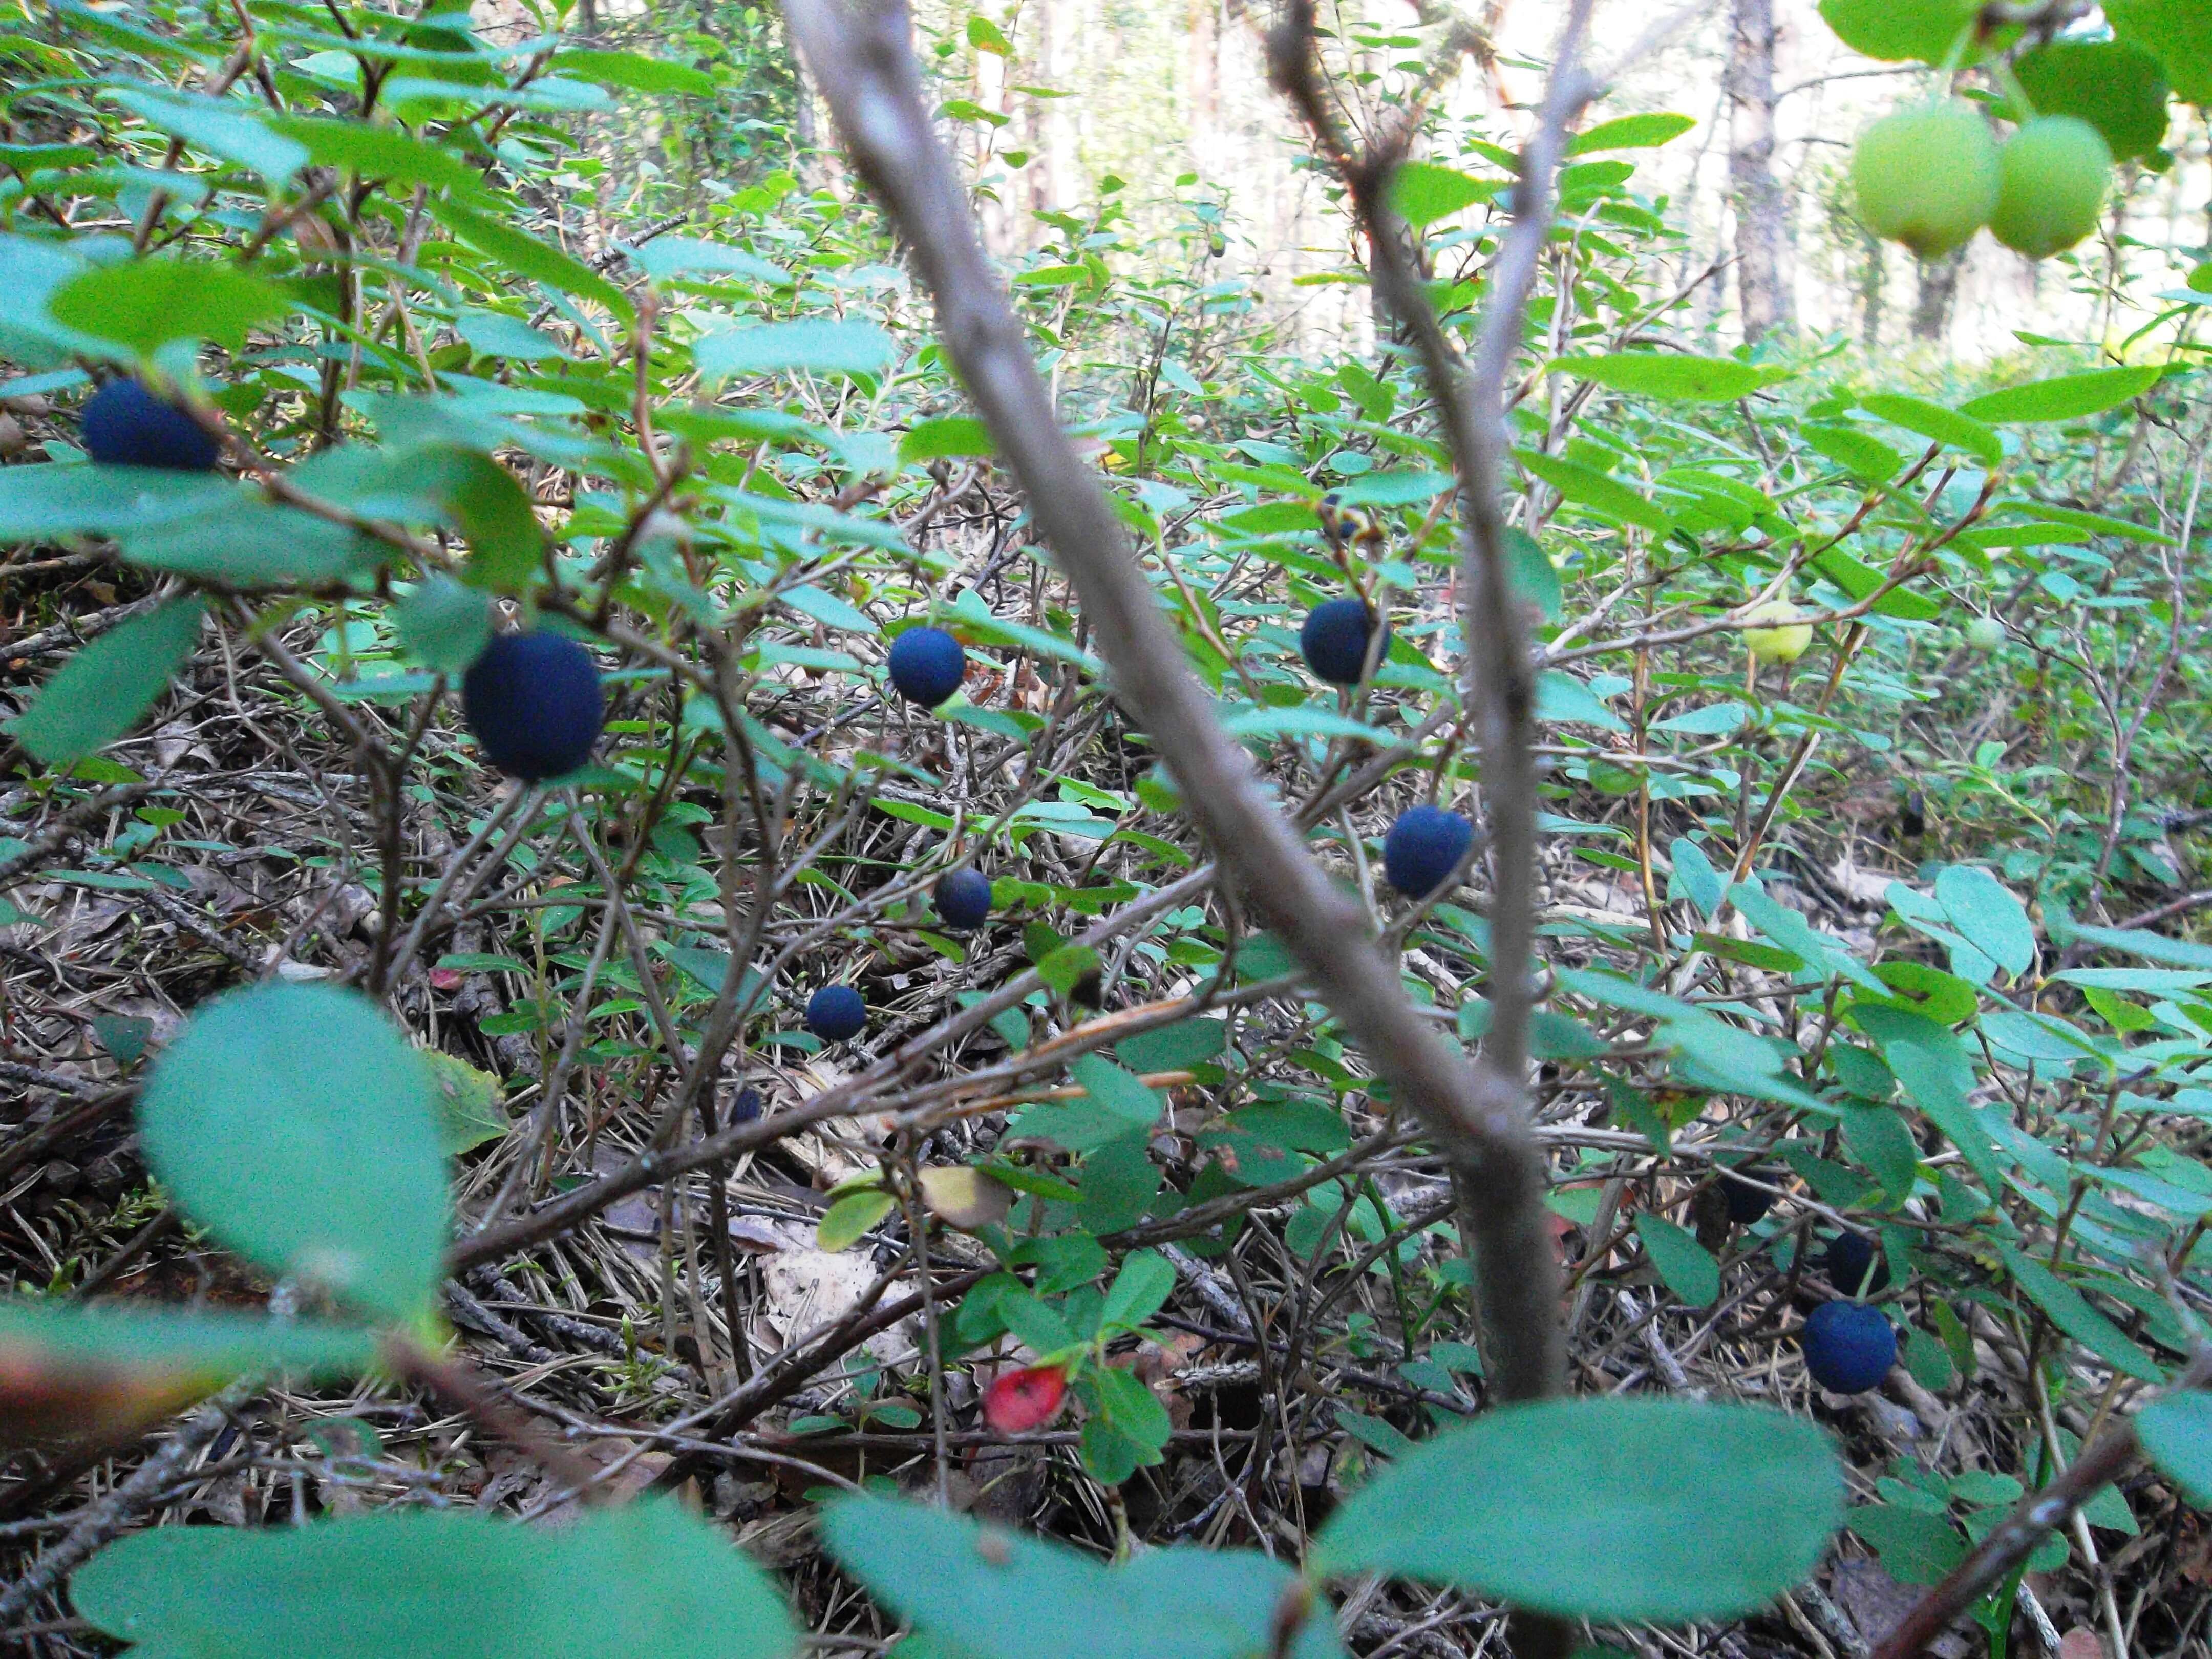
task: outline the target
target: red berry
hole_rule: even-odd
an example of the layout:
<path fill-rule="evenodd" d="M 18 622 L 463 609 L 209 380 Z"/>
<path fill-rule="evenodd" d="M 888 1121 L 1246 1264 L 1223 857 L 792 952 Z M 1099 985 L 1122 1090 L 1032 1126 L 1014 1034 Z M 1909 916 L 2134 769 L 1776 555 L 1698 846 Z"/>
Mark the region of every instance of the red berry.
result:
<path fill-rule="evenodd" d="M 985 1419 L 993 1431 L 1005 1435 L 1020 1434 L 1045 1425 L 1057 1415 L 1066 1394 L 1066 1376 L 1064 1369 L 1056 1365 L 1042 1365 L 1025 1368 L 1000 1376 L 987 1389 L 982 1402 Z"/>

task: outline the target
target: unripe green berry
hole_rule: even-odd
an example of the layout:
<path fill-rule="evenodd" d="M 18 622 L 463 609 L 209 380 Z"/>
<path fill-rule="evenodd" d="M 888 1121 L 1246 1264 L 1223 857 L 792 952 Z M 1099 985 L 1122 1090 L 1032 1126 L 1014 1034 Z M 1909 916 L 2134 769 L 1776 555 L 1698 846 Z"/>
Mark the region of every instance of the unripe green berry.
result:
<path fill-rule="evenodd" d="M 1974 651 L 1987 653 L 1996 651 L 2004 644 L 2007 637 L 2003 624 L 1994 617 L 1978 615 L 1967 623 L 1965 631 L 1966 642 Z"/>
<path fill-rule="evenodd" d="M 2104 136 L 2091 124 L 2072 116 L 2047 116 L 2031 120 L 2020 127 L 2000 151 L 2001 189 L 1990 228 L 1998 241 L 2033 259 L 2042 259 L 2078 243 L 2095 229 L 2112 173 L 2112 155 Z"/>
<path fill-rule="evenodd" d="M 1778 599 L 1766 603 L 1747 613 L 1747 619 L 1771 625 L 1744 629 L 1743 638 L 1753 662 L 1761 665 L 1771 663 L 1791 664 L 1802 658 L 1813 642 L 1813 628 L 1796 620 L 1802 614 L 1789 601 Z"/>
<path fill-rule="evenodd" d="M 1862 220 L 1876 234 L 1900 241 L 1923 259 L 1939 257 L 1966 243 L 1997 208 L 2001 179 L 1997 147 L 1982 115 L 1964 101 L 1948 100 L 1900 109 L 1876 122 L 1863 134 L 1852 155 L 1850 173 Z"/>

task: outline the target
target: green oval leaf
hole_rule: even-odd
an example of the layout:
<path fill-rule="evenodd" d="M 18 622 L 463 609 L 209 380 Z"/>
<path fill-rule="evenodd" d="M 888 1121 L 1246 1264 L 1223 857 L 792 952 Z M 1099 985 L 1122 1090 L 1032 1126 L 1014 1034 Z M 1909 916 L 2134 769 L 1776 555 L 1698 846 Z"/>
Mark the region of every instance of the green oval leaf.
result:
<path fill-rule="evenodd" d="M 898 349 L 888 334 L 874 324 L 856 320 L 811 318 L 787 322 L 755 324 L 708 335 L 696 343 L 695 356 L 701 374 L 712 382 L 742 376 L 796 372 L 878 376 L 895 362 Z"/>
<path fill-rule="evenodd" d="M 1824 20 L 1844 44 L 1863 55 L 1884 61 L 1922 60 L 1939 64 L 1948 55 L 1954 42 L 1979 11 L 1979 0 L 1820 0 L 1819 9 Z"/>
<path fill-rule="evenodd" d="M 310 159 L 306 147 L 276 130 L 266 115 L 242 101 L 184 96 L 166 91 L 159 94 L 133 88 L 111 92 L 108 97 L 161 130 L 205 152 L 263 173 L 272 184 L 285 181 Z"/>
<path fill-rule="evenodd" d="M 1301 1587 L 1291 1568 L 1250 1551 L 1213 1551 L 1183 1546 L 1150 1551 L 1112 1569 L 1064 1547 L 979 1526 L 969 1519 L 873 1496 L 841 1498 L 824 1510 L 822 1530 L 830 1551 L 888 1608 L 965 1659 L 1261 1659 L 1277 1650 L 1277 1620 L 1284 1607 L 1300 1606 Z M 1311 1605 L 1288 1647 L 1289 1659 L 1329 1659 L 1342 1653 L 1329 1608 Z"/>
<path fill-rule="evenodd" d="M 896 1200 L 892 1194 L 880 1189 L 870 1189 L 848 1194 L 830 1206 L 817 1227 L 817 1247 L 822 1250 L 835 1253 L 849 1248 L 894 1209 Z"/>
<path fill-rule="evenodd" d="M 2146 51 L 2159 60 L 2176 94 L 2189 102 L 2212 106 L 2212 13 L 2197 0 L 2106 0 L 2105 13 L 2118 37 Z"/>
<path fill-rule="evenodd" d="M 197 1010 L 156 1063 L 139 1104 L 139 1124 L 149 1164 L 183 1209 L 230 1249 L 273 1272 L 296 1273 L 394 1321 L 416 1322 L 434 1307 L 447 1227 L 447 1198 L 438 1104 L 427 1067 L 390 1022 L 362 996 L 333 988 L 272 981 L 224 995 Z"/>
<path fill-rule="evenodd" d="M 557 72 L 600 85 L 656 94 L 682 94 L 702 97 L 714 95 L 716 86 L 711 76 L 692 66 L 625 52 L 573 49 L 558 53 L 551 67 Z"/>
<path fill-rule="evenodd" d="M 374 1332 L 311 1322 L 277 1322 L 237 1312 L 94 1304 L 45 1304 L 11 1299 L 0 1303 L 0 1352 L 10 1367 L 27 1364 L 50 1370 L 197 1376 L 210 1389 L 247 1371 L 284 1371 L 301 1379 L 337 1378 L 367 1371 L 375 1364 L 377 1340 Z"/>
<path fill-rule="evenodd" d="M 1605 1621 L 1677 1622 L 1734 1617 L 1763 1606 L 1813 1571 L 1841 1518 L 1844 1483 L 1829 1437 L 1814 1425 L 1762 1407 L 1655 1399 L 1602 1398 L 1504 1406 L 1421 1445 L 1353 1496 L 1322 1532 L 1316 1565 L 1328 1574 L 1378 1571 L 1449 1585 L 1539 1611 Z"/>
<path fill-rule="evenodd" d="M 527 1527 L 472 1512 L 406 1508 L 279 1528 L 163 1527 L 138 1533 L 112 1546 L 75 1575 L 70 1594 L 77 1611 L 107 1632 L 173 1659 L 605 1659 L 613 1655 L 652 1655 L 653 1659 L 778 1659 L 794 1645 L 782 1599 L 764 1574 L 706 1523 L 663 1500 L 589 1512 L 557 1528 Z"/>
<path fill-rule="evenodd" d="M 1805 422 L 1798 429 L 1810 448 L 1868 483 L 1882 483 L 1893 477 L 1903 464 L 1903 457 L 1897 450 L 1855 428 L 1840 424 Z"/>
<path fill-rule="evenodd" d="M 1937 876 L 1934 893 L 1958 932 L 2010 975 L 2020 975 L 2033 965 L 2036 954 L 2035 932 L 2020 900 L 1986 870 L 1976 866 L 1952 865 Z"/>
<path fill-rule="evenodd" d="M 1604 356 L 1562 357 L 1553 360 L 1548 368 L 1620 391 L 1673 401 L 1705 402 L 1734 400 L 1788 376 L 1789 370 L 1740 362 L 1733 360 L 1654 352 L 1635 352 Z"/>
<path fill-rule="evenodd" d="M 2154 386 L 2165 372 L 2160 365 L 2146 365 L 2093 371 L 2036 381 L 1986 394 L 1962 405 L 1960 414 L 1978 421 L 2000 422 L 2034 422 L 2081 418 L 2127 401 Z"/>
<path fill-rule="evenodd" d="M 1563 457 L 1545 454 L 1529 448 L 1518 448 L 1514 454 L 1531 474 L 1555 488 L 1565 500 L 1621 522 L 1664 535 L 1673 529 L 1673 520 L 1636 489 L 1595 467 Z"/>
<path fill-rule="evenodd" d="M 2002 456 L 2002 446 L 1996 433 L 1978 420 L 1920 398 L 1898 394 L 1877 394 L 1862 399 L 1861 406 L 1879 418 L 1933 441 L 1963 451 L 1993 466 Z"/>
<path fill-rule="evenodd" d="M 199 339 L 239 348 L 250 327 L 284 315 L 290 305 L 283 291 L 268 282 L 225 265 L 164 258 L 147 258 L 94 269 L 64 283 L 50 296 L 47 311 L 55 322 L 147 355 L 172 340 Z"/>

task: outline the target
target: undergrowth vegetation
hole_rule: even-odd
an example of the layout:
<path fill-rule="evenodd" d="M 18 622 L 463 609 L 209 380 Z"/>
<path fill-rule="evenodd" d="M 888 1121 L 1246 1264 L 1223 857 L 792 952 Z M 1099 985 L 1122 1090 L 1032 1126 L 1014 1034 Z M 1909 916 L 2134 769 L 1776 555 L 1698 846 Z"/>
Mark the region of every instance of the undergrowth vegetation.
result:
<path fill-rule="evenodd" d="M 2084 1626 L 2118 1655 L 2201 1650 L 2212 1590 L 2205 1218 L 2212 1213 L 2208 726 L 2201 325 L 2212 271 L 2147 273 L 2093 240 L 2064 268 L 2109 295 L 2110 337 L 1911 372 L 1820 340 L 1730 352 L 1695 331 L 1698 286 L 1637 162 L 1693 123 L 1600 111 L 1571 131 L 1509 368 L 1504 560 L 1534 677 L 1536 863 L 1503 868 L 1469 604 L 1453 442 L 1408 324 L 1368 352 L 1297 350 L 1265 295 L 1220 270 L 1220 198 L 1194 177 L 1142 242 L 1114 184 L 1005 275 L 1029 343 L 1189 672 L 1334 884 L 1427 1029 L 1480 1055 L 1504 1006 L 1491 925 L 1510 904 L 1536 924 L 1526 1102 L 1565 1340 L 1565 1387 L 1516 1390 L 1476 1272 L 1477 1170 L 1355 1032 L 1192 792 L 1221 787 L 1146 729 L 1121 638 L 1091 614 L 950 363 L 907 253 L 858 182 L 789 145 L 793 80 L 773 18 L 721 7 L 653 51 L 372 7 L 105 9 L 57 0 L 0 43 L 0 538 L 11 712 L 0 822 L 0 1251 L 18 1294 L 0 1309 L 0 1624 L 41 1652 L 782 1655 L 794 1644 L 1002 1658 L 1560 1651 L 1568 1638 L 1659 1654 L 1865 1653 L 1969 1557 L 1999 1567 L 1951 1608 L 1993 1653 Z M 1521 134 L 1435 122 L 1391 187 L 1446 340 L 1472 351 L 1505 253 Z M 1952 19 L 1928 58 L 2014 99 L 2016 35 Z M 2136 0 L 2114 18 L 2184 95 L 2205 67 Z M 1419 110 L 1419 63 L 1346 88 L 1381 130 Z M 1401 54 L 1452 43 L 1343 22 L 1352 47 Z"/>

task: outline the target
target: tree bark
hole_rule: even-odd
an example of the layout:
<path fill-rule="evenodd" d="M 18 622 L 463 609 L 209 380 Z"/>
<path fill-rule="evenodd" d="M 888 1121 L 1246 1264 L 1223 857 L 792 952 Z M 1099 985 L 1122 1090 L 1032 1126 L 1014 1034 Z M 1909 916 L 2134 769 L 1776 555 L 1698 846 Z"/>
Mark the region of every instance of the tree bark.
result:
<path fill-rule="evenodd" d="M 1735 225 L 1738 295 L 1744 337 L 1754 344 L 1771 332 L 1791 331 L 1796 324 L 1794 287 L 1789 273 L 1788 198 L 1772 172 L 1776 104 L 1774 64 L 1776 34 L 1772 0 L 1735 0 L 1727 84 L 1730 106 L 1729 173 Z"/>
<path fill-rule="evenodd" d="M 1861 233 L 1862 250 L 1864 259 L 1861 286 L 1862 320 L 1861 337 L 1863 347 L 1870 351 L 1880 349 L 1885 307 L 1884 304 L 1887 274 L 1886 251 L 1881 240 L 1868 233 Z"/>
<path fill-rule="evenodd" d="M 1954 307 L 1960 276 L 1967 254 L 1963 247 L 1938 259 L 1922 261 L 1917 266 L 1917 289 L 1911 330 L 1914 339 L 1938 343 L 1948 337 Z"/>

